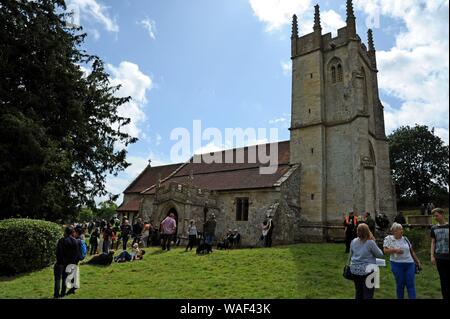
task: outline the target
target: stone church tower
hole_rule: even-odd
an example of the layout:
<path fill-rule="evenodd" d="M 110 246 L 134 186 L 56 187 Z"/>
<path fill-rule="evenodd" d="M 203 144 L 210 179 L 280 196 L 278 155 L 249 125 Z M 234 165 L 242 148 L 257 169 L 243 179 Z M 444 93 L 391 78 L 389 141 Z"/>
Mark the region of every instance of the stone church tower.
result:
<path fill-rule="evenodd" d="M 309 227 L 305 234 L 310 240 L 328 237 L 331 228 L 322 226 L 342 225 L 343 214 L 352 209 L 359 214 L 368 211 L 373 217 L 376 211 L 387 214 L 391 221 L 396 209 L 395 193 L 390 171 L 389 152 L 385 132 L 383 106 L 380 101 L 378 91 L 376 54 L 371 30 L 368 31 L 368 47 L 362 43 L 356 32 L 356 26 L 352 0 L 347 0 L 347 26 L 338 30 L 338 36 L 333 39 L 331 33 L 322 35 L 319 6 L 315 7 L 314 31 L 299 38 L 297 18 L 294 14 L 292 29 L 292 107 L 290 149 L 290 164 L 299 164 L 301 168 L 300 189 L 300 202 L 302 219 Z"/>

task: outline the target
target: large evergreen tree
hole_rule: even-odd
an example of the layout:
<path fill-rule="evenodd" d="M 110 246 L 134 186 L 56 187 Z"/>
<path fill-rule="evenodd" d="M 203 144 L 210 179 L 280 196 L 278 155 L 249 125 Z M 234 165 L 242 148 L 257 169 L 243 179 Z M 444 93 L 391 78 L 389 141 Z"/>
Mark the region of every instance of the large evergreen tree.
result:
<path fill-rule="evenodd" d="M 432 201 L 439 201 L 440 198 L 448 196 L 449 176 L 449 146 L 447 145 L 426 126 L 417 125 L 414 127 L 401 127 L 391 134 L 389 138 L 391 167 L 393 172 L 393 178 L 397 188 L 397 194 L 402 199 L 416 204 L 425 203 Z"/>
<path fill-rule="evenodd" d="M 123 131 L 123 127 L 129 123 L 130 119 L 119 116 L 118 107 L 127 102 L 130 98 L 117 98 L 114 93 L 120 88 L 111 86 L 102 61 L 98 57 L 88 54 L 81 48 L 85 35 L 80 28 L 74 28 L 69 25 L 70 17 L 63 0 L 0 0 L 0 216 L 4 218 L 11 216 L 25 216 L 55 220 L 69 218 L 78 212 L 82 205 L 93 205 L 93 197 L 107 195 L 105 188 L 105 178 L 107 174 L 116 174 L 129 165 L 126 161 L 126 147 L 137 140 Z M 89 74 L 85 74 L 79 66 L 90 66 Z"/>

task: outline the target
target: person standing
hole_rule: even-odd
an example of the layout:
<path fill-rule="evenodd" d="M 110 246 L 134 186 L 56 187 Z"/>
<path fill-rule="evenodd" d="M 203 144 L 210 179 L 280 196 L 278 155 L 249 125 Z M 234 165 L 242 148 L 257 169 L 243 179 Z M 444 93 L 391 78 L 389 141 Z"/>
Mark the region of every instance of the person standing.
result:
<path fill-rule="evenodd" d="M 344 222 L 345 234 L 345 238 L 346 248 L 345 253 L 349 253 L 350 249 L 350 245 L 352 241 L 356 237 L 357 221 L 356 217 L 354 216 L 354 212 L 352 209 L 349 213 L 349 216 L 346 216 Z"/>
<path fill-rule="evenodd" d="M 68 275 L 66 271 L 67 266 L 73 264 L 77 264 L 81 257 L 79 245 L 75 237 L 75 230 L 70 226 L 65 229 L 64 237 L 59 240 L 57 244 L 56 253 L 56 262 L 54 266 L 54 298 L 58 298 L 66 296 L 66 282 Z"/>
<path fill-rule="evenodd" d="M 130 224 L 129 223 L 128 219 L 124 219 L 122 224 L 120 227 L 122 242 L 123 246 L 123 250 L 127 250 L 127 243 L 129 239 L 131 232 L 132 234 L 132 229 Z"/>
<path fill-rule="evenodd" d="M 90 255 L 97 254 L 98 252 L 98 243 L 100 234 L 98 229 L 96 226 L 91 233 L 90 236 L 89 240 L 90 250 Z"/>
<path fill-rule="evenodd" d="M 368 266 L 376 264 L 376 258 L 383 258 L 383 252 L 379 249 L 367 224 L 362 223 L 356 228 L 357 238 L 353 239 L 350 245 L 351 260 L 350 265 L 350 270 L 353 276 L 353 280 L 355 285 L 355 299 L 373 299 L 375 288 L 368 287 L 366 283 L 367 277 L 372 273 Z"/>
<path fill-rule="evenodd" d="M 269 214 L 267 214 L 267 234 L 265 238 L 265 247 L 271 247 L 272 245 L 272 237 L 274 226 L 273 220 L 271 215 Z"/>
<path fill-rule="evenodd" d="M 389 254 L 390 256 L 391 269 L 396 281 L 396 293 L 398 299 L 404 299 L 404 290 L 406 285 L 409 299 L 416 299 L 415 281 L 416 267 L 421 268 L 421 264 L 414 251 L 411 243 L 403 234 L 403 228 L 401 224 L 394 222 L 391 228 L 392 235 L 388 235 L 384 240 L 384 244 L 383 245 L 385 254 Z"/>
<path fill-rule="evenodd" d="M 368 225 L 369 229 L 374 236 L 376 235 L 376 225 L 374 220 L 371 216 L 370 212 L 366 212 L 365 217 L 365 223 Z"/>
<path fill-rule="evenodd" d="M 133 225 L 132 229 L 133 233 L 133 238 L 132 247 L 137 242 L 139 246 L 140 240 L 141 242 L 141 237 L 143 229 L 142 219 L 140 218 L 138 218 L 137 222 Z"/>
<path fill-rule="evenodd" d="M 205 223 L 204 227 L 205 243 L 207 243 L 209 245 L 213 245 L 214 240 L 215 236 L 215 232 L 216 226 L 217 223 L 215 218 L 215 214 L 211 213 L 210 217 L 206 223 Z"/>
<path fill-rule="evenodd" d="M 144 247 L 147 247 L 148 243 L 148 239 L 150 235 L 150 224 L 148 222 L 144 222 L 143 227 L 142 236 L 142 240 L 141 238 Z"/>
<path fill-rule="evenodd" d="M 449 288 L 450 282 L 449 273 L 450 269 L 449 250 L 449 224 L 445 221 L 444 210 L 440 208 L 435 208 L 432 212 L 438 224 L 433 226 L 431 229 L 431 260 L 432 264 L 436 266 L 439 274 L 443 299 L 448 300 L 449 298 Z"/>
<path fill-rule="evenodd" d="M 112 228 L 110 223 L 108 223 L 104 232 L 103 233 L 103 238 L 102 253 L 104 254 L 108 254 L 110 247 L 113 234 Z"/>
<path fill-rule="evenodd" d="M 192 251 L 192 249 L 196 243 L 198 232 L 197 233 L 197 228 L 195 224 L 195 220 L 192 219 L 188 227 L 188 238 L 189 240 L 186 249 L 187 252 L 189 248 L 190 251 Z"/>
<path fill-rule="evenodd" d="M 161 223 L 162 245 L 162 250 L 165 250 L 170 251 L 171 242 L 175 233 L 176 233 L 176 224 L 175 215 L 171 212 Z"/>

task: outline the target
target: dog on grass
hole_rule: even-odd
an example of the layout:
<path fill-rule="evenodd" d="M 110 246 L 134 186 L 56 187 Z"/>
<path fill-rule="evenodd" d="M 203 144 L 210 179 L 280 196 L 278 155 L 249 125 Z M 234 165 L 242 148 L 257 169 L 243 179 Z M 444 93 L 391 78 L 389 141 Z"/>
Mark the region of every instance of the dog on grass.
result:
<path fill-rule="evenodd" d="M 212 245 L 208 244 L 204 242 L 201 242 L 199 246 L 197 247 L 196 252 L 198 255 L 202 255 L 212 253 Z"/>

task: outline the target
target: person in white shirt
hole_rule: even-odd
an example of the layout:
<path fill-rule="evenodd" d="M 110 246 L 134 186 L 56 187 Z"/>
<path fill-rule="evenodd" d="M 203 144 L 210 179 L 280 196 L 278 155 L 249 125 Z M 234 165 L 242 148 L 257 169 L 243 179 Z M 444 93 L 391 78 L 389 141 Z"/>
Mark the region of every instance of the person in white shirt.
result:
<path fill-rule="evenodd" d="M 391 228 L 392 235 L 387 236 L 384 240 L 384 253 L 390 255 L 391 270 L 396 280 L 396 293 L 398 299 L 404 299 L 404 290 L 406 285 L 409 299 L 416 299 L 415 282 L 416 264 L 419 270 L 421 268 L 421 264 L 414 251 L 411 242 L 403 234 L 403 228 L 401 224 L 394 222 Z"/>
<path fill-rule="evenodd" d="M 187 252 L 189 248 L 191 251 L 195 244 L 197 240 L 197 229 L 195 224 L 195 220 L 191 220 L 189 225 L 188 228 L 188 235 L 189 241 L 186 249 Z"/>

